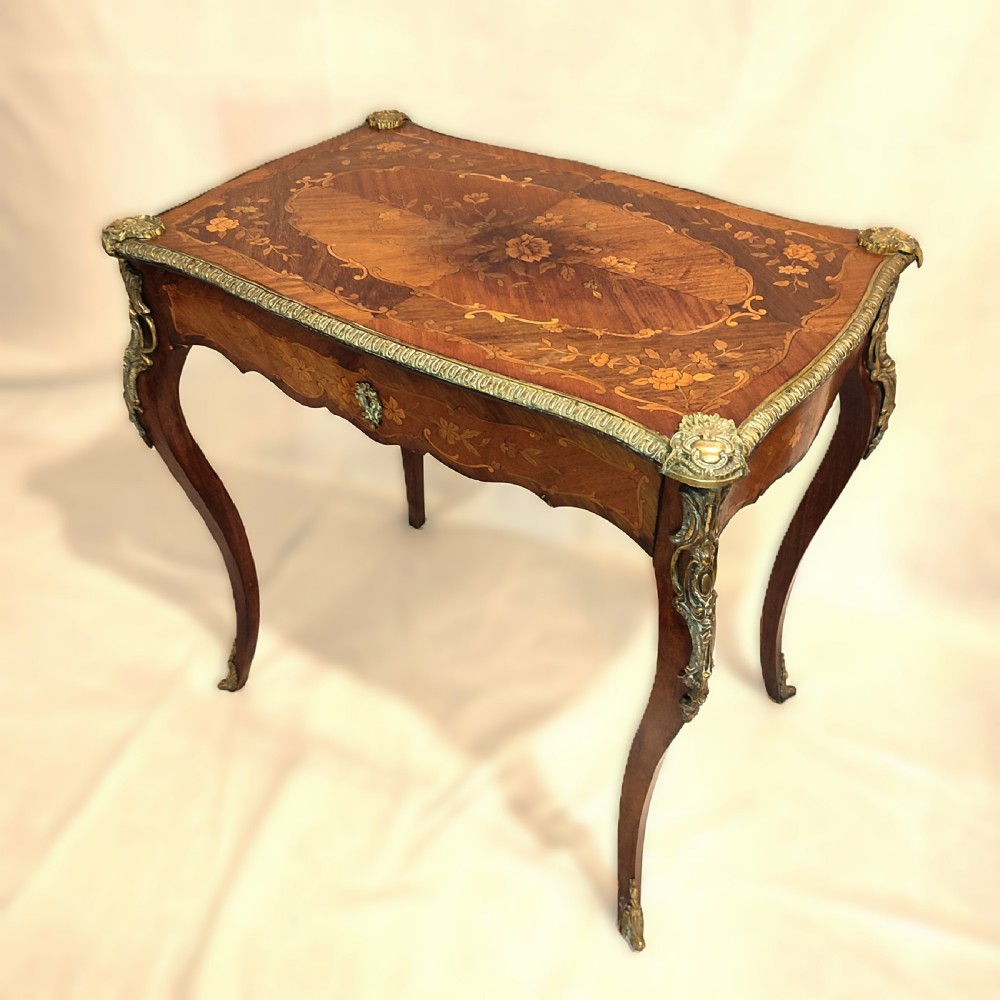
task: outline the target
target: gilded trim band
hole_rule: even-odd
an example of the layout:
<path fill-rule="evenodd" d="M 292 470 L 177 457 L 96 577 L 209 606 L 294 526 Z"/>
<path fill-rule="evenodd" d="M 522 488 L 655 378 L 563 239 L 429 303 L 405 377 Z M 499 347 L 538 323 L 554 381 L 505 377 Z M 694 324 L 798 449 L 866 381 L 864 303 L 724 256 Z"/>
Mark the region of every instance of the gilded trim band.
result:
<path fill-rule="evenodd" d="M 535 386 L 393 340 L 381 334 L 342 320 L 268 290 L 248 280 L 233 275 L 218 266 L 175 250 L 137 240 L 130 240 L 123 244 L 119 252 L 132 259 L 161 265 L 211 284 L 278 317 L 298 323 L 357 349 L 454 384 L 538 411 L 556 416 L 607 435 L 661 466 L 669 457 L 671 449 L 667 438 L 615 412 L 565 394 Z"/>
<path fill-rule="evenodd" d="M 278 294 L 207 261 L 137 238 L 116 239 L 112 253 L 128 259 L 160 265 L 207 283 L 283 319 L 290 320 L 367 353 L 453 384 L 568 421 L 607 436 L 657 464 L 663 474 L 698 485 L 732 483 L 747 474 L 746 459 L 775 424 L 827 380 L 858 346 L 869 331 L 886 292 L 913 257 L 898 252 L 890 255 L 872 278 L 864 298 L 845 327 L 824 352 L 801 373 L 770 396 L 738 427 L 726 475 L 720 469 L 699 478 L 690 473 L 692 453 L 676 454 L 677 433 L 670 439 L 616 412 L 566 394 L 532 385 L 396 341 Z M 718 415 L 694 414 L 699 421 L 723 421 Z"/>

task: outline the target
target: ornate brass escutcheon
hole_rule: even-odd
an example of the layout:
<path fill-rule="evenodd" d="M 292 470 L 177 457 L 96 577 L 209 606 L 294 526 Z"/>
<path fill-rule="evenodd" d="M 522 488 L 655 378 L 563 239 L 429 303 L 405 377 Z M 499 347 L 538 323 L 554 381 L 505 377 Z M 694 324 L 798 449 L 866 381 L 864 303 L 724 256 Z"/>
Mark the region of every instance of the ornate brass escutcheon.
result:
<path fill-rule="evenodd" d="M 383 411 L 383 407 L 377 391 L 369 382 L 357 382 L 355 389 L 355 397 L 358 402 L 365 420 L 372 428 L 377 428 L 381 422 Z"/>

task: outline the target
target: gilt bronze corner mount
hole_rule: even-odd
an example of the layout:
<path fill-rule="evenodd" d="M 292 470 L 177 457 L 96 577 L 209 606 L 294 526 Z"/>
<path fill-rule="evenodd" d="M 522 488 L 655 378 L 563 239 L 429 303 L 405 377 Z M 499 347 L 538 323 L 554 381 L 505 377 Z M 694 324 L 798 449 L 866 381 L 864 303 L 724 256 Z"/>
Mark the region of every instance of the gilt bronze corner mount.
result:
<path fill-rule="evenodd" d="M 368 115 L 366 120 L 369 127 L 376 130 L 391 130 L 399 127 L 408 120 L 408 116 L 403 112 L 396 110 L 379 110 L 373 112 Z"/>
<path fill-rule="evenodd" d="M 895 227 L 885 227 L 879 226 L 866 229 L 860 232 L 857 238 L 858 245 L 870 252 L 883 255 L 898 252 L 913 255 L 919 268 L 923 262 L 923 254 L 920 244 L 914 237 Z"/>

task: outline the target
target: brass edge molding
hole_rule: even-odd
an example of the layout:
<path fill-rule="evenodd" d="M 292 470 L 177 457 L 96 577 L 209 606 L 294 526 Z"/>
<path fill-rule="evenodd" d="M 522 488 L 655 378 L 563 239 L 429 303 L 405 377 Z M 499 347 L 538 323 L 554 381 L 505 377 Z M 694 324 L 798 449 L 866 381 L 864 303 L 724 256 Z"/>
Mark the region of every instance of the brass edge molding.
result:
<path fill-rule="evenodd" d="M 886 343 L 889 310 L 897 287 L 894 283 L 887 292 L 872 329 L 867 351 L 866 364 L 870 380 L 880 386 L 882 391 L 882 400 L 878 417 L 870 441 L 863 457 L 867 459 L 872 454 L 884 435 L 887 428 L 889 419 L 895 408 L 896 380 L 896 364 L 888 353 Z"/>
<path fill-rule="evenodd" d="M 246 279 L 238 277 L 218 266 L 172 249 L 136 240 L 124 242 L 122 249 L 129 258 L 160 265 L 206 282 L 276 316 L 299 324 L 364 352 L 399 364 L 450 383 L 565 420 L 609 437 L 662 467 L 671 455 L 669 439 L 618 413 L 565 394 L 535 386 L 393 340 L 386 336 L 329 315 L 302 303 L 287 298 Z"/>
<path fill-rule="evenodd" d="M 680 427 L 670 439 L 627 417 L 599 405 L 460 362 L 400 342 L 281 295 L 215 265 L 176 250 L 144 242 L 145 237 L 124 236 L 114 244 L 115 255 L 160 265 L 206 282 L 272 314 L 297 323 L 365 352 L 453 384 L 562 419 L 609 437 L 657 465 L 663 474 L 692 485 L 709 486 L 732 482 L 746 474 L 746 461 L 766 434 L 782 418 L 827 380 L 856 348 L 869 330 L 888 287 L 914 257 L 900 254 L 890 256 L 872 278 L 864 298 L 845 327 L 818 358 L 756 408 L 737 428 L 727 477 L 704 475 L 707 466 L 699 454 L 694 466 L 701 465 L 701 475 L 691 471 L 692 452 L 675 456 L 672 441 L 683 446 Z M 726 420 L 716 415 L 696 414 L 688 416 L 702 420 Z"/>
<path fill-rule="evenodd" d="M 139 376 L 153 365 L 152 356 L 157 346 L 157 331 L 150 311 L 142 297 L 142 279 L 140 273 L 125 260 L 121 259 L 119 264 L 129 303 L 130 339 L 123 356 L 123 395 L 130 420 L 147 446 L 152 448 L 152 441 L 141 419 L 143 411 L 138 395 L 137 386 Z"/>
<path fill-rule="evenodd" d="M 712 658 L 717 594 L 715 588 L 719 525 L 719 510 L 729 487 L 706 489 L 683 485 L 679 488 L 682 507 L 682 524 L 670 538 L 675 547 L 671 559 L 670 570 L 674 593 L 674 607 L 686 621 L 691 641 L 691 650 L 688 664 L 680 675 L 686 690 L 681 699 L 681 712 L 685 722 L 692 721 L 707 698 L 709 680 L 713 670 Z"/>
<path fill-rule="evenodd" d="M 645 948 L 644 933 L 644 919 L 642 910 L 639 900 L 638 884 L 635 878 L 630 878 L 627 887 L 627 896 L 619 900 L 619 911 L 618 928 L 620 933 L 633 951 L 640 951 Z"/>
<path fill-rule="evenodd" d="M 895 283 L 901 273 L 913 260 L 913 256 L 894 253 L 880 267 L 872 277 L 864 298 L 843 330 L 809 366 L 779 389 L 755 409 L 740 425 L 738 431 L 744 454 L 748 457 L 764 437 L 776 424 L 833 375 L 869 333 L 886 294 Z"/>
<path fill-rule="evenodd" d="M 923 253 L 920 244 L 914 237 L 895 227 L 871 227 L 858 233 L 857 244 L 870 252 L 878 254 L 900 253 L 913 254 L 919 268 L 923 263 Z"/>
<path fill-rule="evenodd" d="M 408 120 L 408 116 L 403 112 L 396 110 L 380 110 L 370 113 L 367 117 L 366 122 L 369 127 L 376 130 L 391 130 L 399 127 Z"/>

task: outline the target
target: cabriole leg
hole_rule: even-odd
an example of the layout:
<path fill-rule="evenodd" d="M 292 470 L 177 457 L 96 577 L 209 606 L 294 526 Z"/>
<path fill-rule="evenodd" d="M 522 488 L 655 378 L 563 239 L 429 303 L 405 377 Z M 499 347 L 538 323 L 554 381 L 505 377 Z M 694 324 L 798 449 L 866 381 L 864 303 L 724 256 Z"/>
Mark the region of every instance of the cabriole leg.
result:
<path fill-rule="evenodd" d="M 685 722 L 692 720 L 706 699 L 712 667 L 716 596 L 714 588 L 718 537 L 718 511 L 726 489 L 704 489 L 680 485 L 670 480 L 665 483 L 653 559 L 659 606 L 659 634 L 656 669 L 651 694 L 631 748 L 623 780 L 619 815 L 618 852 L 619 930 L 634 951 L 644 948 L 644 924 L 640 898 L 642 854 L 645 824 L 655 779 L 667 749 Z"/>
<path fill-rule="evenodd" d="M 129 415 L 146 444 L 155 448 L 204 520 L 221 551 L 231 581 L 236 611 L 236 636 L 229 659 L 227 676 L 218 684 L 222 690 L 236 691 L 246 683 L 259 632 L 259 595 L 257 574 L 243 523 L 228 492 L 189 432 L 179 401 L 179 382 L 189 348 L 173 344 L 168 337 L 159 335 L 155 323 L 141 296 L 141 274 L 125 261 L 120 262 L 129 298 L 132 336 L 124 358 L 124 393 Z"/>
<path fill-rule="evenodd" d="M 795 694 L 796 688 L 788 684 L 782 645 L 783 622 L 792 584 L 806 549 L 863 458 L 868 457 L 882 438 L 895 403 L 895 366 L 886 351 L 887 316 L 894 288 L 888 292 L 874 324 L 866 349 L 845 377 L 839 393 L 840 409 L 836 430 L 822 462 L 797 509 L 778 552 L 765 595 L 760 628 L 760 649 L 763 678 L 768 695 L 776 702 L 783 702 Z"/>

